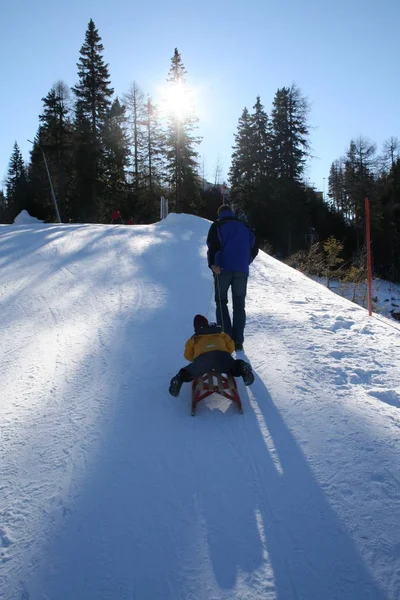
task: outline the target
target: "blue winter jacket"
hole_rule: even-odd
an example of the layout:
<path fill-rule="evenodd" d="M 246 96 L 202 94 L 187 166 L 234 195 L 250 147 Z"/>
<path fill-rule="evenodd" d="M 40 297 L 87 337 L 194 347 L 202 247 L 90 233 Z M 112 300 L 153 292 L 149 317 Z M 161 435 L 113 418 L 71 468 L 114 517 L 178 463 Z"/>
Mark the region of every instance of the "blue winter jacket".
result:
<path fill-rule="evenodd" d="M 257 254 L 258 250 L 254 234 L 248 225 L 242 221 L 236 218 L 234 212 L 228 207 L 220 211 L 218 220 L 211 225 L 207 238 L 208 254 L 207 252 L 209 268 L 214 264 L 226 271 L 249 272 L 249 266 Z"/>

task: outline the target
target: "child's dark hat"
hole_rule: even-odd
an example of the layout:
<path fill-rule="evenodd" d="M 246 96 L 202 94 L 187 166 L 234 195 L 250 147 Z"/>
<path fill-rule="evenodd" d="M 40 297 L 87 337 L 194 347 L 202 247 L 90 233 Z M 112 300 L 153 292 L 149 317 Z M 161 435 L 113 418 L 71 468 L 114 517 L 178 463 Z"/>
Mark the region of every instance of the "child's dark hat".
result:
<path fill-rule="evenodd" d="M 199 314 L 194 317 L 194 321 L 193 323 L 195 332 L 197 333 L 202 327 L 205 327 L 209 325 L 207 318 L 202 315 Z"/>

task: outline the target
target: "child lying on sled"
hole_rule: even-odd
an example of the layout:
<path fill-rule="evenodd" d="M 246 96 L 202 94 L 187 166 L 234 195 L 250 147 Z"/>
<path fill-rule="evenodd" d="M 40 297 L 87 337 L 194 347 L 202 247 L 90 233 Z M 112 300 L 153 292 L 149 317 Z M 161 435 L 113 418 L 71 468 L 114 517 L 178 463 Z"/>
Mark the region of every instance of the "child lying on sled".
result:
<path fill-rule="evenodd" d="M 180 370 L 171 380 L 169 389 L 169 393 L 173 396 L 178 397 L 183 382 L 189 382 L 198 376 L 213 370 L 220 373 L 229 374 L 235 377 L 242 376 L 245 386 L 251 385 L 254 381 L 254 375 L 250 364 L 242 360 L 235 360 L 231 355 L 235 349 L 235 345 L 230 336 L 223 332 L 220 326 L 214 324 L 210 324 L 205 316 L 199 315 L 194 316 L 194 327 L 195 333 L 192 337 L 188 339 L 185 345 L 184 357 L 188 360 L 193 362 Z"/>

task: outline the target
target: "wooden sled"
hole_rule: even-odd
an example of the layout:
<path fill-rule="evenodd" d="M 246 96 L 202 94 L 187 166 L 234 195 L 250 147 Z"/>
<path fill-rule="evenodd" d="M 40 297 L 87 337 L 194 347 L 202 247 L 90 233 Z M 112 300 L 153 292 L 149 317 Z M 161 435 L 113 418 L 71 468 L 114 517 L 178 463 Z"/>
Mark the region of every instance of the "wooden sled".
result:
<path fill-rule="evenodd" d="M 217 393 L 225 397 L 238 405 L 239 413 L 243 414 L 243 409 L 240 397 L 237 388 L 236 382 L 233 376 L 219 373 L 214 370 L 194 379 L 192 383 L 192 392 L 191 415 L 195 416 L 196 407 L 199 402 L 214 393 Z"/>

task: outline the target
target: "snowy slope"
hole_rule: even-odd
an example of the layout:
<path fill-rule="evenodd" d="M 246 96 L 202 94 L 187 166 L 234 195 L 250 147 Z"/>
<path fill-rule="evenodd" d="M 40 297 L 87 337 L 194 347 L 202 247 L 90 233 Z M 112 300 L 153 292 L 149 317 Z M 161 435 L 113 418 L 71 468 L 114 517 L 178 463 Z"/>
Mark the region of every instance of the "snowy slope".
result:
<path fill-rule="evenodd" d="M 170 215 L 164 222 L 148 226 L 30 225 L 0 226 L 0 598 L 6 600 L 232 600 L 356 600 L 400 599 L 400 329 L 384 319 L 369 318 L 367 312 L 261 252 L 252 266 L 248 292 L 245 355 L 252 363 L 257 378 L 251 389 L 238 382 L 244 406 L 244 416 L 226 401 L 215 397 L 198 406 L 196 418 L 189 417 L 189 385 L 184 386 L 178 399 L 168 396 L 168 381 L 183 364 L 183 344 L 192 333 L 192 316 L 199 311 L 213 318 L 212 285 L 205 258 L 205 238 L 210 222 L 187 215 Z"/>

